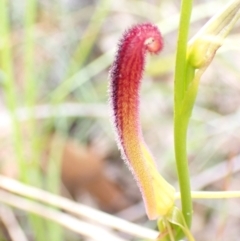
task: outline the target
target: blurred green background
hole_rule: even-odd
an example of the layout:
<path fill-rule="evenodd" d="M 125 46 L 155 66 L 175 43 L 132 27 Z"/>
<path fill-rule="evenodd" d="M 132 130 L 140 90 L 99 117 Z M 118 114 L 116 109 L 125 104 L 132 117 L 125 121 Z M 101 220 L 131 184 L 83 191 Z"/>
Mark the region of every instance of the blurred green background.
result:
<path fill-rule="evenodd" d="M 146 142 L 154 155 L 161 174 L 178 188 L 173 145 L 173 77 L 177 30 L 180 6 L 180 1 L 154 0 L 145 1 L 135 0 L 112 1 L 108 0 L 62 0 L 57 1 L 37 0 L 22 1 L 0 0 L 0 117 L 0 168 L 1 174 L 21 181 L 29 185 L 41 188 L 57 195 L 61 195 L 128 220 L 155 229 L 155 222 L 147 221 L 140 194 L 130 173 L 121 159 L 115 143 L 108 108 L 108 74 L 120 36 L 128 28 L 134 24 L 149 21 L 158 25 L 164 37 L 164 49 L 159 56 L 148 56 L 141 94 L 141 122 Z M 202 79 L 197 101 L 191 120 L 188 139 L 188 151 L 193 190 L 239 190 L 240 148 L 240 59 L 239 36 L 240 24 L 238 23 L 219 51 Z M 197 240 L 235 241 L 239 240 L 240 232 L 239 228 L 240 222 L 239 200 L 194 200 L 193 233 Z M 41 241 L 90 240 L 64 228 L 55 222 L 51 222 L 30 213 L 14 209 L 8 209 L 18 227 L 23 230 L 26 240 Z M 225 4 L 227 0 L 195 0 L 193 10 L 190 37 L 194 35 L 215 12 Z M 0 210 L 0 240 L 20 240 L 11 235 L 12 230 L 6 221 L 4 212 Z M 140 240 L 131 236 L 123 236 L 118 232 L 116 235 L 127 240 Z M 3 211 L 8 208 L 2 204 Z"/>

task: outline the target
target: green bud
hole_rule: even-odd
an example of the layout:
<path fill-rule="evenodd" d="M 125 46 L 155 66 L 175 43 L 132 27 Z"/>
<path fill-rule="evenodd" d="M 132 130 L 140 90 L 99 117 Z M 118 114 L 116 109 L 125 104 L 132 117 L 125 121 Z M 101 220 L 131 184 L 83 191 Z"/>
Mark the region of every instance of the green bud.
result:
<path fill-rule="evenodd" d="M 218 49 L 222 44 L 224 40 L 229 33 L 240 16 L 240 0 L 233 0 L 209 20 L 195 36 L 189 41 L 187 53 L 187 58 L 189 62 L 194 68 L 199 69 L 207 67 L 209 65 Z"/>

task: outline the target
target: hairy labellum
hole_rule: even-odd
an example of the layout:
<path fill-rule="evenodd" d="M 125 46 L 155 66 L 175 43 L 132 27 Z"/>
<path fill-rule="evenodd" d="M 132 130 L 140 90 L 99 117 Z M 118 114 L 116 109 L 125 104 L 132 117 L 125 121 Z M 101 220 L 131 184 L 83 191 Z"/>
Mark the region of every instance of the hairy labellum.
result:
<path fill-rule="evenodd" d="M 139 123 L 139 91 L 145 63 L 145 58 L 146 52 L 157 54 L 163 47 L 163 39 L 157 27 L 149 23 L 134 26 L 125 32 L 119 44 L 118 49 L 110 74 L 110 99 L 113 115 L 113 119 L 119 147 L 123 157 L 130 168 L 137 182 L 142 194 L 144 200 L 147 213 L 149 218 L 153 219 L 166 214 L 173 205 L 174 195 L 174 188 L 166 182 L 158 173 L 151 155 L 143 139 L 142 132 Z"/>

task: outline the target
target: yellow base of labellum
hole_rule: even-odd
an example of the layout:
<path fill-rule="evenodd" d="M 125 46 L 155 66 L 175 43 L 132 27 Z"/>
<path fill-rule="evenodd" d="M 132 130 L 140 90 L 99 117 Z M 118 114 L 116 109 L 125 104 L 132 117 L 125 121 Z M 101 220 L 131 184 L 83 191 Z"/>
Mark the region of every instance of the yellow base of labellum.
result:
<path fill-rule="evenodd" d="M 144 198 L 147 214 L 150 220 L 151 219 L 156 219 L 160 216 L 164 216 L 168 214 L 172 209 L 174 206 L 175 195 L 175 191 L 174 187 L 167 182 L 158 172 L 156 168 L 156 166 L 149 152 L 146 147 L 142 144 L 141 147 L 143 156 L 145 160 L 146 165 L 146 169 L 150 177 L 151 181 L 152 182 L 148 184 L 152 186 L 153 195 L 150 193 L 145 192 Z"/>

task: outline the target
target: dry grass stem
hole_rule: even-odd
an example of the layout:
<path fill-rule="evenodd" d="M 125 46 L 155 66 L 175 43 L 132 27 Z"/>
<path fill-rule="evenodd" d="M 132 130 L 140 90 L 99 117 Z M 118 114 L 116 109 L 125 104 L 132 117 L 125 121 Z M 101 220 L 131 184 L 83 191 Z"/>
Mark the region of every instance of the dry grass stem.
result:
<path fill-rule="evenodd" d="M 107 106 L 104 104 L 88 104 L 68 103 L 62 103 L 64 104 L 56 105 L 47 105 L 49 104 L 42 105 L 38 105 L 33 108 L 34 118 L 37 119 L 45 119 L 55 117 L 82 117 L 80 116 L 89 117 L 107 117 L 108 115 Z M 26 121 L 30 118 L 32 111 L 30 108 L 23 108 L 25 107 L 16 109 L 16 114 L 19 122 L 20 121 Z M 11 118 L 8 112 L 4 111 L 0 111 L 1 118 L 0 128 L 4 127 L 12 125 L 11 124 Z"/>
<path fill-rule="evenodd" d="M 19 224 L 18 221 L 15 216 L 11 209 L 7 206 L 3 204 L 1 204 L 0 207 L 0 218 L 6 229 L 12 241 L 28 241 L 28 240 L 25 234 Z"/>
<path fill-rule="evenodd" d="M 0 187 L 6 190 L 26 197 L 31 198 L 64 210 L 96 222 L 103 225 L 126 233 L 136 237 L 148 239 L 154 239 L 158 236 L 158 232 L 129 222 L 105 213 L 86 206 L 81 204 L 78 204 L 66 198 L 60 197 L 39 189 L 25 185 L 17 181 L 0 175 Z"/>
<path fill-rule="evenodd" d="M 68 229 L 97 241 L 107 240 L 118 241 L 125 241 L 127 240 L 117 237 L 104 229 L 92 224 L 87 223 L 79 220 L 67 214 L 61 213 L 61 212 L 37 203 L 15 195 L 2 190 L 0 192 L 0 201 L 4 203 L 25 211 L 33 213 L 59 224 Z"/>

